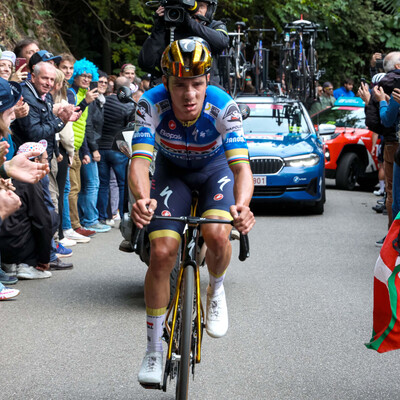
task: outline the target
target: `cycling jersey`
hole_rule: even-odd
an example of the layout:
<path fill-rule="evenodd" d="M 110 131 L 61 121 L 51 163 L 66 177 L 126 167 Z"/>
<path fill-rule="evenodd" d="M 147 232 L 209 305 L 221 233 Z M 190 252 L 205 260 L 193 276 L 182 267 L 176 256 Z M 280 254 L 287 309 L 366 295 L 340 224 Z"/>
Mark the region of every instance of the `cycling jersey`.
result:
<path fill-rule="evenodd" d="M 227 93 L 215 86 L 208 86 L 206 90 L 206 96 L 201 114 L 195 123 L 190 126 L 184 126 L 174 115 L 169 94 L 162 84 L 142 94 L 136 113 L 136 127 L 132 142 L 132 158 L 144 158 L 152 161 L 154 146 L 168 159 L 176 165 L 186 169 L 192 169 L 201 168 L 208 164 L 211 160 L 225 152 L 226 158 L 230 166 L 239 163 L 249 163 L 248 150 L 242 126 L 241 114 L 236 103 Z"/>

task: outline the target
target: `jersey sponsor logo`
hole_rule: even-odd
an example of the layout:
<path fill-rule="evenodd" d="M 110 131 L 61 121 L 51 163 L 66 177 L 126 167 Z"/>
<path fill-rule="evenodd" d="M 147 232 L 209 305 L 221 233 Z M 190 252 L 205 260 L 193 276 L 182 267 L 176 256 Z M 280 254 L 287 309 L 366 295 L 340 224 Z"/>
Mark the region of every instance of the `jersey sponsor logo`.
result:
<path fill-rule="evenodd" d="M 167 217 L 171 216 L 171 213 L 167 210 L 163 210 L 161 213 L 162 216 L 169 216 Z"/>
<path fill-rule="evenodd" d="M 213 199 L 215 200 L 213 201 L 218 201 L 222 200 L 224 196 L 223 195 L 222 193 L 218 193 L 220 194 L 216 194 Z"/>
<path fill-rule="evenodd" d="M 160 197 L 165 197 L 164 202 L 165 207 L 169 208 L 168 203 L 169 198 L 173 192 L 171 189 L 170 190 L 168 185 L 160 194 Z"/>
<path fill-rule="evenodd" d="M 138 116 L 144 120 L 145 120 L 147 114 L 148 115 L 151 117 L 151 107 L 147 100 L 143 99 L 141 99 L 138 104 L 137 110 L 136 113 Z"/>
<path fill-rule="evenodd" d="M 235 131 L 239 131 L 243 128 L 242 127 L 241 125 L 236 125 L 228 127 L 227 127 L 225 131 L 225 133 L 233 132 Z"/>
<path fill-rule="evenodd" d="M 206 113 L 213 117 L 215 119 L 217 118 L 220 111 L 220 109 L 208 102 L 204 108 L 205 112 Z"/>
<path fill-rule="evenodd" d="M 169 128 L 172 130 L 174 130 L 176 128 L 176 124 L 175 121 L 171 120 L 170 120 L 168 124 Z"/>
<path fill-rule="evenodd" d="M 147 322 L 147 327 L 150 329 L 155 329 L 153 328 L 154 324 L 150 322 Z"/>
<path fill-rule="evenodd" d="M 182 136 L 181 135 L 168 132 L 164 129 L 161 129 L 159 134 L 168 139 L 173 139 L 182 140 Z"/>
<path fill-rule="evenodd" d="M 152 137 L 150 133 L 148 132 L 135 132 L 134 137 L 135 138 L 150 138 Z"/>
<path fill-rule="evenodd" d="M 229 176 L 225 176 L 219 180 L 218 183 L 222 184 L 219 187 L 222 192 L 224 187 L 224 186 L 232 180 L 227 177 Z"/>
<path fill-rule="evenodd" d="M 227 119 L 228 121 L 233 122 L 240 121 L 240 117 L 241 115 L 238 108 L 236 104 L 231 104 L 226 110 L 224 115 L 223 118 L 223 119 Z"/>
<path fill-rule="evenodd" d="M 166 99 L 165 99 L 158 103 L 156 103 L 157 110 L 159 114 L 163 113 L 171 109 L 170 104 L 168 100 Z"/>
<path fill-rule="evenodd" d="M 234 143 L 245 143 L 246 141 L 244 137 L 242 136 L 237 136 L 235 137 L 231 137 L 226 139 L 225 143 L 227 144 Z"/>

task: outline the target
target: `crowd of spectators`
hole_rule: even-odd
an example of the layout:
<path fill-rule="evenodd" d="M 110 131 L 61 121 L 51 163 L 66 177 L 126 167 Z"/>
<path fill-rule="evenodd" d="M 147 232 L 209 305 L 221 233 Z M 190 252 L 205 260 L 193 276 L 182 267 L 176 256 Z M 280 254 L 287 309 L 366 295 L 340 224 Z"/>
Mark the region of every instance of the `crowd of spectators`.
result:
<path fill-rule="evenodd" d="M 1 48 L 0 59 L 0 242 L 1 267 L 0 272 L 0 300 L 15 297 L 20 291 L 9 287 L 21 279 L 37 279 L 50 278 L 53 270 L 68 270 L 74 266 L 65 259 L 73 255 L 71 247 L 79 243 L 88 243 L 95 235 L 108 232 L 122 216 L 128 158 L 112 148 L 114 138 L 134 117 L 134 104 L 122 104 L 117 98 L 116 93 L 121 86 L 130 87 L 134 99 L 138 100 L 145 90 L 149 90 L 150 78 L 148 74 L 139 80 L 134 64 L 126 64 L 121 67 L 120 76 L 106 74 L 85 58 L 77 61 L 71 54 L 65 53 L 56 56 L 40 47 L 36 40 L 27 38 L 17 43 L 13 51 Z"/>

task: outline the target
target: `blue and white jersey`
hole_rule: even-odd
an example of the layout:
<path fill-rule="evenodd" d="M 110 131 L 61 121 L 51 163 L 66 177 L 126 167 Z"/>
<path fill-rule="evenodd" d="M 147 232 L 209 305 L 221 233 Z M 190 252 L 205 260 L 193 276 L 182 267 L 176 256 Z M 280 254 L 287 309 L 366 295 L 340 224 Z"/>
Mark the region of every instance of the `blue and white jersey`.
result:
<path fill-rule="evenodd" d="M 211 160 L 224 152 L 229 165 L 249 162 L 247 145 L 242 126 L 241 114 L 236 103 L 227 93 L 215 86 L 208 86 L 206 90 L 206 96 L 201 114 L 197 120 L 190 126 L 184 126 L 174 115 L 169 94 L 163 85 L 158 86 L 144 93 L 139 102 L 136 114 L 136 124 L 135 133 L 132 140 L 132 158 L 144 158 L 152 161 L 154 147 L 173 163 L 182 168 L 194 169 L 203 167 Z"/>

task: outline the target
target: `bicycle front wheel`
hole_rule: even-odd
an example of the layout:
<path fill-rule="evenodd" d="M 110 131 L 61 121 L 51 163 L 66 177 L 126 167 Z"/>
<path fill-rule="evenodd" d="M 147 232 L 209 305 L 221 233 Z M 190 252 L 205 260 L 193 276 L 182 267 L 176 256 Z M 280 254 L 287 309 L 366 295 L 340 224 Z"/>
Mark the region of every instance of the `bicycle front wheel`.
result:
<path fill-rule="evenodd" d="M 186 400 L 188 396 L 189 381 L 190 367 L 193 360 L 191 359 L 192 341 L 193 315 L 194 305 L 193 306 L 194 298 L 194 285 L 195 279 L 193 266 L 189 265 L 185 267 L 184 276 L 184 287 L 182 293 L 183 298 L 181 303 L 182 311 L 182 319 L 180 337 L 180 358 L 177 383 L 176 388 L 176 399 L 181 400 Z"/>

